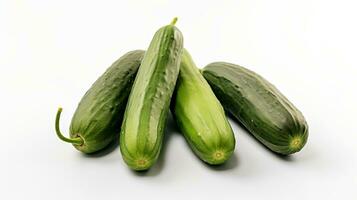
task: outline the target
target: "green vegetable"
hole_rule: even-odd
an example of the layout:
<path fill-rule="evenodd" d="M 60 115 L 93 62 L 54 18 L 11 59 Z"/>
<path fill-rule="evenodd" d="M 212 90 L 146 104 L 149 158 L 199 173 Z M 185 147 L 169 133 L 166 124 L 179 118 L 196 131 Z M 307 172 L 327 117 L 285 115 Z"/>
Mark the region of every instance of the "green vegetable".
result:
<path fill-rule="evenodd" d="M 235 140 L 234 135 L 229 123 L 226 118 L 224 110 L 222 106 L 214 94 L 209 85 L 197 68 L 188 52 L 184 50 L 181 62 L 179 75 L 174 95 L 175 97 L 171 108 L 178 125 L 194 152 L 204 161 L 210 164 L 223 164 L 232 154 L 235 147 Z"/>
<path fill-rule="evenodd" d="M 260 142 L 273 151 L 277 153 L 287 155 L 300 151 L 307 141 L 308 133 L 308 126 L 301 112 L 269 82 L 259 75 L 247 69 L 237 65 L 221 62 L 218 62 L 210 64 L 204 68 L 203 75 L 211 86 L 216 95 L 227 111 L 228 111 L 248 129 Z"/>
<path fill-rule="evenodd" d="M 56 118 L 56 132 L 59 138 L 66 142 L 72 143 L 77 150 L 86 153 L 91 153 L 102 149 L 119 136 L 118 135 L 128 97 L 138 69 L 145 52 L 141 50 L 139 50 L 129 52 L 112 64 L 101 77 L 99 77 L 89 90 L 85 93 L 78 106 L 72 119 L 70 127 L 70 138 L 66 138 L 60 131 L 59 127 L 60 115 L 63 109 L 59 107 Z"/>
<path fill-rule="evenodd" d="M 120 149 L 124 160 L 129 167 L 135 170 L 146 170 L 152 166 L 158 158 L 162 143 L 164 132 L 170 101 L 179 71 L 179 67 L 183 46 L 183 37 L 180 31 L 174 25 L 177 19 L 175 18 L 171 24 L 161 28 L 156 32 L 144 57 L 133 86 L 125 113 L 120 136 Z"/>

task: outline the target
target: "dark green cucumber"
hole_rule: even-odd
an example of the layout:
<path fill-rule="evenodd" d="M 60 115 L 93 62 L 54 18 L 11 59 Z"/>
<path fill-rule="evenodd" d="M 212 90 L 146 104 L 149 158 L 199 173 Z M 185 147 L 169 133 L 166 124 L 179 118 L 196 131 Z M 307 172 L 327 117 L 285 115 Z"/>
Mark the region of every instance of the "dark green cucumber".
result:
<path fill-rule="evenodd" d="M 183 37 L 180 31 L 174 26 L 176 17 L 171 24 L 161 28 L 156 32 L 144 57 L 133 86 L 125 113 L 120 136 L 120 149 L 124 160 L 129 167 L 135 170 L 146 170 L 152 166 L 158 158 L 162 143 L 163 137 L 170 101 L 176 82 L 179 71 L 179 67 L 183 46 Z"/>
<path fill-rule="evenodd" d="M 56 120 L 56 132 L 59 138 L 62 140 L 73 144 L 76 149 L 85 153 L 91 153 L 103 149 L 118 136 L 128 97 L 138 69 L 145 52 L 141 50 L 136 50 L 127 53 L 115 62 L 106 71 L 102 76 L 100 76 L 82 98 L 73 116 L 70 127 L 70 138 L 66 138 L 60 131 L 59 126 L 60 115 L 62 111 L 62 107 L 58 109 Z"/>
<path fill-rule="evenodd" d="M 235 147 L 235 140 L 233 132 L 227 119 L 223 108 L 219 101 L 214 94 L 209 85 L 197 68 L 188 52 L 185 49 L 182 57 L 179 76 L 177 82 L 173 101 L 171 105 L 171 109 L 173 113 L 179 128 L 183 133 L 186 139 L 197 156 L 204 161 L 210 164 L 222 164 L 231 157 Z"/>
<path fill-rule="evenodd" d="M 222 62 L 218 62 L 210 64 L 204 68 L 203 73 L 205 78 L 211 86 L 214 92 L 227 111 L 228 111 L 250 131 L 260 142 L 273 151 L 280 154 L 287 155 L 300 151 L 304 146 L 307 141 L 308 135 L 308 126 L 301 112 L 275 87 L 261 76 L 243 67 L 233 64 Z"/>

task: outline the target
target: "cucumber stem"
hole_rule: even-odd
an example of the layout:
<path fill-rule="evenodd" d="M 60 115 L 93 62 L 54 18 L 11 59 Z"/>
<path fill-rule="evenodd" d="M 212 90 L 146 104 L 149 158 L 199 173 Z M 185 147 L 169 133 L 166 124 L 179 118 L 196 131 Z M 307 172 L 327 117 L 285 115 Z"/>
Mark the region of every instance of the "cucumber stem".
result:
<path fill-rule="evenodd" d="M 178 19 L 176 16 L 175 19 L 174 17 L 170 24 L 171 25 L 173 25 L 173 27 L 176 23 Z"/>
<path fill-rule="evenodd" d="M 56 132 L 58 137 L 63 141 L 77 145 L 82 145 L 83 143 L 83 142 L 82 138 L 78 137 L 79 138 L 68 138 L 64 136 L 63 135 L 60 130 L 59 126 L 61 111 L 62 113 L 62 108 L 60 107 L 57 112 L 56 118 L 55 125 Z"/>

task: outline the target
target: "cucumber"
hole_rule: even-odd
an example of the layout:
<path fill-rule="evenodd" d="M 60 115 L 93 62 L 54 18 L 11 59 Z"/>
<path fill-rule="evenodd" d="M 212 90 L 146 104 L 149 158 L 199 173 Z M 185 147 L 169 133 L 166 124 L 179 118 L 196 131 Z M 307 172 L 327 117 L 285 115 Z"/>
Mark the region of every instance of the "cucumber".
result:
<path fill-rule="evenodd" d="M 287 155 L 300 151 L 307 142 L 308 134 L 308 126 L 301 112 L 275 87 L 261 76 L 243 67 L 234 64 L 222 62 L 216 62 L 206 66 L 203 71 L 203 75 L 211 86 L 213 90 L 225 109 L 233 115 L 238 121 L 242 123 L 253 136 L 272 151 L 280 154 Z"/>
<path fill-rule="evenodd" d="M 102 76 L 100 76 L 82 98 L 73 116 L 70 127 L 70 138 L 64 137 L 60 130 L 59 124 L 62 108 L 59 108 L 57 113 L 55 126 L 58 137 L 62 140 L 73 144 L 76 149 L 84 153 L 92 153 L 102 149 L 120 135 L 118 135 L 128 97 L 138 69 L 145 52 L 141 50 L 136 50 L 127 53 L 111 65 Z"/>
<path fill-rule="evenodd" d="M 144 57 L 141 66 L 135 79 L 133 87 L 129 97 L 128 103 L 126 108 L 120 136 L 120 148 L 123 159 L 128 166 L 134 170 L 147 170 L 154 164 L 158 157 L 161 149 L 164 132 L 170 101 L 176 82 L 179 71 L 179 67 L 183 46 L 183 37 L 180 31 L 174 25 L 177 19 L 176 17 L 170 25 L 165 26 L 161 28 L 156 32 Z"/>
<path fill-rule="evenodd" d="M 188 52 L 185 49 L 182 57 L 179 76 L 177 82 L 173 100 L 171 106 L 171 110 L 178 125 L 192 149 L 200 159 L 209 164 L 215 165 L 223 163 L 231 157 L 235 147 L 235 140 L 233 132 L 227 119 L 223 108 L 219 101 L 214 94 L 209 85 L 199 71 Z"/>

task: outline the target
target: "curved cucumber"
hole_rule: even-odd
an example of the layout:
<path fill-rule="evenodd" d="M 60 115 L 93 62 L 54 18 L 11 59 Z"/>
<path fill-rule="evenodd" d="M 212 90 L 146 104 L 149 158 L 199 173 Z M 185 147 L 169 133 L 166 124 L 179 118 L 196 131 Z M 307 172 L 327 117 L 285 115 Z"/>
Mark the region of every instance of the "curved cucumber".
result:
<path fill-rule="evenodd" d="M 59 126 L 60 115 L 62 111 L 62 107 L 58 109 L 56 120 L 56 132 L 59 138 L 66 142 L 72 143 L 77 150 L 86 153 L 91 153 L 102 149 L 105 147 L 118 136 L 128 97 L 138 69 L 145 52 L 141 50 L 136 50 L 127 53 L 115 62 L 106 71 L 102 76 L 100 76 L 82 98 L 73 116 L 70 127 L 70 138 L 66 138 L 60 131 Z"/>
<path fill-rule="evenodd" d="M 229 123 L 225 115 L 224 109 L 214 94 L 209 85 L 197 68 L 188 52 L 184 49 L 180 67 L 180 72 L 174 95 L 175 97 L 171 109 L 179 127 L 193 150 L 200 159 L 210 164 L 221 164 L 231 157 L 235 147 L 235 140 L 233 132 Z"/>
<path fill-rule="evenodd" d="M 269 82 L 259 75 L 241 66 L 223 62 L 217 62 L 210 64 L 204 68 L 203 73 L 204 76 L 211 86 L 216 95 L 227 111 L 228 111 L 248 129 L 260 142 L 273 151 L 277 153 L 287 155 L 300 151 L 307 141 L 308 135 L 308 126 L 301 112 L 280 92 Z"/>
<path fill-rule="evenodd" d="M 162 145 L 163 135 L 171 97 L 173 92 L 179 71 L 179 67 L 183 46 L 183 37 L 180 31 L 174 25 L 176 17 L 172 23 L 159 29 L 155 34 L 145 55 L 137 75 L 131 92 L 129 98 L 128 104 L 125 113 L 120 136 L 120 149 L 125 163 L 131 168 L 135 170 L 145 170 L 151 167 L 157 159 Z"/>

